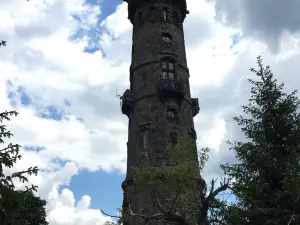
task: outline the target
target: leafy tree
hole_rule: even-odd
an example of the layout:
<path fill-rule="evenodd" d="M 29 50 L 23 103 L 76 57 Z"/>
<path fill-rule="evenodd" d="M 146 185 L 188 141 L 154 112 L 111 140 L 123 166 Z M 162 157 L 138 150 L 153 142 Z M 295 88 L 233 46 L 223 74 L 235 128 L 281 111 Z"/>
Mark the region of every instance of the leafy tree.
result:
<path fill-rule="evenodd" d="M 21 159 L 20 150 L 20 145 L 10 143 L 8 146 L 0 150 L 0 225 L 47 225 L 45 207 L 46 202 L 33 195 L 33 191 L 37 191 L 37 186 L 27 187 L 25 191 L 15 190 L 14 179 L 18 179 L 24 183 L 29 181 L 26 175 L 37 175 L 38 171 L 38 167 L 31 167 L 24 171 L 16 172 L 11 175 L 5 175 L 3 171 L 4 167 L 12 168 L 17 161 Z M 0 113 L 0 143 L 4 144 L 4 138 L 10 138 L 12 135 L 3 123 L 4 120 L 10 121 L 10 116 L 17 116 L 18 112 L 13 111 Z"/>
<path fill-rule="evenodd" d="M 219 187 L 215 189 L 215 179 L 212 182 L 209 190 L 206 183 L 200 176 L 200 172 L 203 168 L 208 158 L 208 148 L 200 150 L 197 158 L 196 145 L 194 140 L 189 140 L 175 145 L 169 145 L 166 149 L 169 161 L 165 167 L 156 167 L 151 164 L 146 156 L 143 165 L 135 169 L 133 177 L 133 182 L 134 188 L 145 191 L 155 202 L 158 207 L 158 212 L 151 215 L 147 214 L 137 214 L 131 210 L 130 205 L 123 208 L 121 221 L 125 221 L 132 217 L 139 220 L 141 224 L 151 220 L 161 220 L 167 223 L 186 225 L 190 225 L 194 223 L 196 218 L 198 225 L 219 224 L 218 213 L 209 213 L 210 210 L 223 207 L 223 202 L 217 199 L 217 195 L 228 188 L 229 180 L 226 179 L 221 182 Z M 190 211 L 192 207 L 194 214 L 193 218 L 187 215 Z M 163 196 L 163 202 L 161 202 L 161 196 Z"/>
<path fill-rule="evenodd" d="M 261 57 L 257 57 L 258 70 L 252 68 L 251 71 L 256 74 L 256 79 L 248 79 L 252 85 L 251 94 L 248 105 L 241 106 L 245 115 L 233 118 L 241 128 L 241 130 L 245 135 L 247 141 L 229 143 L 239 162 L 232 165 L 226 164 L 221 166 L 226 174 L 235 180 L 231 187 L 232 191 L 238 198 L 238 202 L 227 208 L 227 212 L 224 218 L 225 224 L 240 225 L 293 225 L 300 224 L 300 127 L 299 100 L 295 91 L 289 94 L 283 92 L 284 84 L 279 84 L 268 66 L 264 68 Z"/>

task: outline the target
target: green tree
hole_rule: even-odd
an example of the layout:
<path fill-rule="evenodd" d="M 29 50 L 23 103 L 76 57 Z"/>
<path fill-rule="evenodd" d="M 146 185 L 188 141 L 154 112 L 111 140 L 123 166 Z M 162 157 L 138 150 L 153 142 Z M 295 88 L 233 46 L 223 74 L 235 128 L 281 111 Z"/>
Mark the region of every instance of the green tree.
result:
<path fill-rule="evenodd" d="M 249 69 L 256 75 L 256 79 L 248 79 L 252 86 L 251 91 L 251 96 L 247 105 L 242 106 L 243 111 L 243 115 L 233 118 L 237 123 L 246 137 L 246 141 L 229 143 L 236 156 L 238 163 L 232 165 L 226 164 L 221 166 L 226 174 L 235 180 L 231 187 L 238 200 L 235 204 L 227 208 L 227 212 L 225 218 L 226 224 L 243 225 L 243 224 L 256 225 L 293 225 L 300 224 L 300 125 L 299 100 L 295 91 L 290 94 L 284 93 L 284 85 L 275 79 L 269 66 L 264 68 L 261 57 L 257 58 L 258 69 Z"/>
<path fill-rule="evenodd" d="M 24 183 L 29 181 L 26 175 L 37 175 L 38 171 L 38 167 L 31 167 L 24 171 L 16 172 L 11 175 L 4 175 L 4 167 L 12 168 L 17 161 L 21 159 L 20 150 L 21 145 L 10 143 L 8 146 L 0 150 L 0 225 L 47 225 L 45 209 L 46 202 L 38 197 L 34 196 L 33 191 L 37 191 L 37 186 L 26 187 L 26 191 L 15 190 L 14 180 L 17 179 Z M 5 120 L 9 121 L 11 116 L 17 116 L 18 113 L 14 111 L 6 112 L 0 113 L 0 144 L 4 144 L 4 138 L 10 138 L 12 135 L 3 123 Z"/>
<path fill-rule="evenodd" d="M 158 207 L 158 212 L 151 214 L 149 212 L 145 214 L 137 214 L 131 210 L 130 205 L 123 208 L 121 221 L 125 221 L 132 217 L 139 219 L 141 224 L 151 220 L 162 220 L 166 223 L 170 223 L 184 225 L 192 225 L 196 218 L 198 225 L 220 224 L 218 213 L 214 210 L 221 208 L 224 203 L 217 198 L 217 195 L 228 188 L 229 180 L 226 179 L 221 182 L 219 187 L 215 188 L 215 180 L 212 181 L 210 189 L 208 188 L 205 181 L 201 178 L 200 173 L 204 166 L 208 158 L 208 153 L 209 149 L 205 148 L 198 152 L 198 158 L 197 156 L 195 140 L 188 140 L 175 145 L 170 145 L 165 149 L 169 160 L 166 166 L 162 167 L 156 167 L 151 164 L 146 156 L 143 165 L 135 169 L 133 177 L 133 182 L 134 188 L 145 191 Z M 195 217 L 192 219 L 187 215 L 190 211 L 192 206 Z"/>

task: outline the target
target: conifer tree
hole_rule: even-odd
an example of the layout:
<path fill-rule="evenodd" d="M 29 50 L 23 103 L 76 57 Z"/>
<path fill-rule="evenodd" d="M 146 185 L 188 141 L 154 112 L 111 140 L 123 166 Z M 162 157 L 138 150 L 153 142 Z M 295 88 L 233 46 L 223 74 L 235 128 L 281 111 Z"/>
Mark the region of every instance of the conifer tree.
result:
<path fill-rule="evenodd" d="M 255 73 L 256 79 L 248 79 L 252 85 L 251 92 L 251 96 L 247 105 L 242 106 L 243 111 L 243 115 L 233 118 L 237 123 L 246 137 L 246 141 L 229 143 L 239 162 L 233 165 L 227 164 L 221 166 L 226 174 L 235 180 L 231 188 L 238 200 L 237 203 L 227 208 L 224 224 L 241 225 L 300 225 L 300 115 L 299 110 L 300 102 L 295 91 L 290 94 L 284 93 L 284 84 L 278 82 L 275 78 L 269 66 L 264 67 L 260 56 L 257 60 L 258 69 L 251 68 L 251 72 Z"/>

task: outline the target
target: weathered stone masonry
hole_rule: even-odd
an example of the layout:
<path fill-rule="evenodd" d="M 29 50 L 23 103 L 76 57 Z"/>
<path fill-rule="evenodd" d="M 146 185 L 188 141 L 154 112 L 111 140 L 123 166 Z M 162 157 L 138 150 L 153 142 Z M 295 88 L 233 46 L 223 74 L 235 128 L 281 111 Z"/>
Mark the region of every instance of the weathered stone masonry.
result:
<path fill-rule="evenodd" d="M 125 0 L 128 4 L 128 18 L 133 25 L 132 48 L 132 63 L 130 67 L 130 89 L 126 90 L 122 97 L 122 113 L 128 116 L 129 120 L 127 151 L 127 174 L 122 186 L 124 191 L 124 208 L 130 201 L 130 206 L 133 211 L 137 213 L 149 213 L 157 211 L 151 201 L 143 195 L 143 190 L 135 190 L 131 187 L 130 183 L 133 167 L 138 167 L 146 158 L 154 165 L 159 166 L 163 166 L 167 164 L 167 160 L 164 154 L 165 147 L 169 143 L 175 143 L 188 138 L 196 138 L 196 133 L 194 127 L 193 117 L 197 115 L 199 111 L 198 98 L 191 98 L 189 82 L 189 70 L 187 66 L 183 27 L 183 22 L 188 12 L 186 4 L 186 0 Z M 136 221 L 126 221 L 124 225 L 138 225 Z M 154 222 L 149 224 L 159 224 Z"/>

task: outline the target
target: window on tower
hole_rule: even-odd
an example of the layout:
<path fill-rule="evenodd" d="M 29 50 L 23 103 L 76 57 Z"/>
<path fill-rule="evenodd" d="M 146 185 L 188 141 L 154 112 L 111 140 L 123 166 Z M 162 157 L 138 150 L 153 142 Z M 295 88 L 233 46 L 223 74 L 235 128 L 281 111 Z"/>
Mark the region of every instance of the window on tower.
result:
<path fill-rule="evenodd" d="M 140 148 L 142 148 L 144 150 L 148 150 L 149 148 L 149 143 L 150 133 L 148 129 L 143 129 L 142 131 L 141 129 L 139 144 L 140 144 Z"/>
<path fill-rule="evenodd" d="M 168 19 L 168 12 L 167 8 L 164 8 L 162 12 L 163 21 L 167 21 Z"/>
<path fill-rule="evenodd" d="M 163 60 L 162 63 L 162 68 L 161 77 L 162 79 L 175 80 L 175 79 L 174 62 L 173 62 L 169 60 Z"/>
<path fill-rule="evenodd" d="M 171 43 L 173 39 L 172 35 L 169 33 L 164 33 L 166 32 L 162 33 L 162 37 L 161 35 L 162 40 L 166 43 Z"/>

